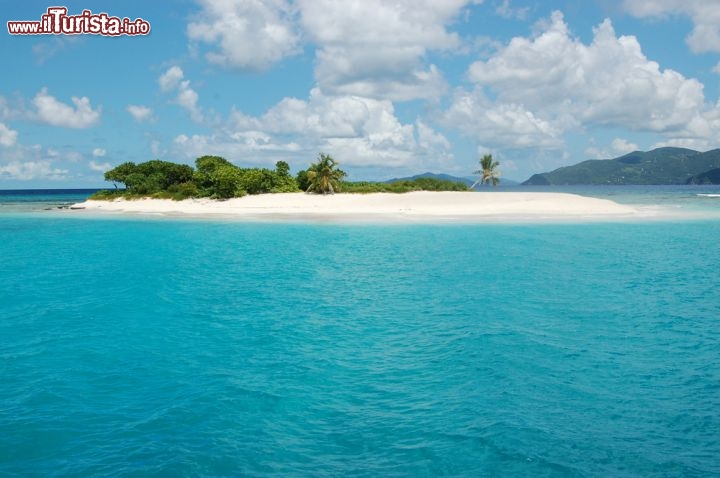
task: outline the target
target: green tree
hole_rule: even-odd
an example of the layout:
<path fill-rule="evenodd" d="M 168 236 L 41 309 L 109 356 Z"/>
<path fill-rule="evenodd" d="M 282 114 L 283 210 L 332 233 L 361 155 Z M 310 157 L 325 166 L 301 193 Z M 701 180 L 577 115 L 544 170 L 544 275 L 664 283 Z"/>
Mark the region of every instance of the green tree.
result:
<path fill-rule="evenodd" d="M 309 185 L 305 192 L 311 192 L 323 194 L 333 194 L 340 191 L 340 184 L 346 173 L 337 167 L 338 163 L 331 157 L 321 152 L 318 157 L 318 161 L 310 166 L 307 171 L 307 178 Z"/>
<path fill-rule="evenodd" d="M 227 198 L 244 195 L 245 191 L 243 191 L 240 184 L 242 175 L 240 169 L 224 158 L 217 156 L 206 155 L 196 159 L 196 170 L 193 176 L 193 181 L 199 190 L 201 195 L 218 198 Z"/>
<path fill-rule="evenodd" d="M 223 165 L 214 170 L 211 177 L 212 183 L 211 197 L 222 199 L 226 199 L 245 195 L 246 193 L 242 186 L 242 174 L 241 170 L 233 165 Z"/>
<path fill-rule="evenodd" d="M 500 174 L 497 168 L 500 162 L 494 161 L 491 154 L 486 154 L 479 160 L 481 169 L 474 171 L 473 174 L 479 174 L 481 175 L 475 183 L 469 188 L 472 189 L 478 184 L 484 184 L 491 183 L 495 187 L 500 181 Z"/>
<path fill-rule="evenodd" d="M 290 173 L 290 168 L 287 162 L 282 161 L 278 161 L 274 172 L 273 173 L 273 186 L 270 192 L 294 192 L 298 190 L 298 184 L 295 178 Z"/>
<path fill-rule="evenodd" d="M 108 171 L 104 173 L 104 179 L 107 181 L 111 181 L 117 190 L 117 184 L 119 183 L 123 184 L 127 189 L 131 188 L 127 181 L 128 177 L 129 176 L 137 171 L 137 167 L 135 163 L 131 162 L 125 162 Z"/>
<path fill-rule="evenodd" d="M 268 193 L 272 191 L 274 182 L 274 172 L 268 169 L 252 168 L 247 168 L 245 169 L 241 169 L 241 177 L 240 184 L 243 190 L 250 194 L 257 194 Z"/>
<path fill-rule="evenodd" d="M 283 177 L 290 177 L 290 168 L 287 162 L 283 161 L 277 161 L 275 167 L 276 165 L 276 167 L 275 171 L 278 176 Z"/>
<path fill-rule="evenodd" d="M 300 170 L 297 174 L 295 179 L 298 187 L 301 191 L 305 191 L 309 188 L 310 184 L 308 177 L 308 170 Z"/>
<path fill-rule="evenodd" d="M 190 181 L 193 176 L 193 169 L 188 165 L 154 159 L 137 165 L 136 171 L 146 177 L 146 183 L 155 185 L 158 190 L 167 190 L 170 186 L 184 183 Z"/>
<path fill-rule="evenodd" d="M 136 164 L 132 162 L 123 163 L 104 174 L 105 180 L 112 181 L 117 189 L 117 183 L 123 183 L 127 191 L 133 194 L 151 194 L 162 191 L 166 191 L 169 187 L 191 181 L 193 174 L 193 168 L 187 165 L 158 160 L 152 160 L 142 163 Z"/>

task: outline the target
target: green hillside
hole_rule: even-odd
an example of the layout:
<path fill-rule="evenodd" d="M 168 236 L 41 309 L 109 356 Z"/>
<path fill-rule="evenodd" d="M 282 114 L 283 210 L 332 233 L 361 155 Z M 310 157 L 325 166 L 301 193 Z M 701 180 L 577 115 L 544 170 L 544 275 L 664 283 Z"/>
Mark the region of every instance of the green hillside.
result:
<path fill-rule="evenodd" d="M 696 175 L 690 178 L 687 182 L 687 184 L 720 184 L 720 168 L 716 169 L 713 169 L 709 171 Z"/>
<path fill-rule="evenodd" d="M 602 160 L 588 160 L 572 166 L 563 167 L 551 172 L 536 174 L 522 184 L 527 185 L 576 185 L 581 184 L 604 185 L 621 185 L 625 184 L 656 185 L 711 183 L 717 179 L 717 174 L 710 171 L 720 168 L 720 148 L 703 153 L 688 149 L 665 147 L 646 152 L 637 151 L 614 159 Z"/>

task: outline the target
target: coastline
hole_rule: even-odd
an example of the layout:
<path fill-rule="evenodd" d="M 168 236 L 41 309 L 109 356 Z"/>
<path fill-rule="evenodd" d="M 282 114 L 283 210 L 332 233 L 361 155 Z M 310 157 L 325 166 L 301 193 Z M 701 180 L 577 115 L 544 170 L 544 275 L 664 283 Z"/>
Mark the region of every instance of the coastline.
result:
<path fill-rule="evenodd" d="M 302 193 L 283 193 L 252 195 L 220 201 L 206 198 L 177 201 L 162 199 L 149 199 L 127 200 L 123 198 L 107 201 L 90 200 L 70 206 L 70 214 L 130 215 L 172 217 L 221 218 L 252 221 L 319 221 L 342 222 L 471 222 L 520 222 L 622 220 L 657 217 L 657 211 L 650 211 L 602 199 L 566 193 L 542 192 L 440 192 L 419 191 L 400 194 L 388 193 L 317 195 Z"/>

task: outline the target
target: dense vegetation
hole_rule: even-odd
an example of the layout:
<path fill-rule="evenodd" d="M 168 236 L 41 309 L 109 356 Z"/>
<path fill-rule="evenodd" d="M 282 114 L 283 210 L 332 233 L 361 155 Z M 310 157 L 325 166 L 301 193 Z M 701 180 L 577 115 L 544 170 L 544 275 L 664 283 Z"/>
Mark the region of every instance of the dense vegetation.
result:
<path fill-rule="evenodd" d="M 426 177 L 419 178 L 400 180 L 385 183 L 373 182 L 347 182 L 343 183 L 343 191 L 355 193 L 373 193 L 377 192 L 400 193 L 415 191 L 468 191 L 470 190 L 465 183 Z"/>
<path fill-rule="evenodd" d="M 389 183 L 363 182 L 347 182 L 343 179 L 348 175 L 338 167 L 338 163 L 330 155 L 320 154 L 317 161 L 295 176 L 291 175 L 289 165 L 283 161 L 278 161 L 274 170 L 263 168 L 242 168 L 219 156 L 203 156 L 197 159 L 194 168 L 188 165 L 158 160 L 153 160 L 137 164 L 130 162 L 123 163 L 105 173 L 104 178 L 115 185 L 115 190 L 103 190 L 96 193 L 93 199 L 111 199 L 117 197 L 135 198 L 148 197 L 180 200 L 188 198 L 207 197 L 215 199 L 224 199 L 252 194 L 307 191 L 312 193 L 329 194 L 342 191 L 356 193 L 389 192 L 399 193 L 420 190 L 443 191 L 465 191 L 469 188 L 463 183 L 440 180 L 432 178 L 419 178 L 411 180 L 401 180 Z"/>
<path fill-rule="evenodd" d="M 281 161 L 277 162 L 275 170 L 260 168 L 241 168 L 218 156 L 204 156 L 196 159 L 196 168 L 166 161 L 154 160 L 138 164 L 126 162 L 105 173 L 105 180 L 114 182 L 116 191 L 100 191 L 93 197 L 101 199 L 118 196 L 131 197 L 147 197 L 181 199 L 192 197 L 206 197 L 221 199 L 243 196 L 247 194 L 254 194 L 276 192 L 293 192 L 298 190 L 296 180 L 291 176 L 288 164 Z M 117 189 L 118 184 L 124 185 L 124 189 Z"/>
<path fill-rule="evenodd" d="M 689 149 L 665 147 L 646 152 L 634 152 L 611 160 L 588 160 L 572 166 L 560 168 L 551 172 L 534 175 L 523 184 L 528 185 L 616 184 L 664 185 L 709 182 L 718 177 L 710 172 L 720 167 L 720 150 L 714 150 L 703 153 Z"/>

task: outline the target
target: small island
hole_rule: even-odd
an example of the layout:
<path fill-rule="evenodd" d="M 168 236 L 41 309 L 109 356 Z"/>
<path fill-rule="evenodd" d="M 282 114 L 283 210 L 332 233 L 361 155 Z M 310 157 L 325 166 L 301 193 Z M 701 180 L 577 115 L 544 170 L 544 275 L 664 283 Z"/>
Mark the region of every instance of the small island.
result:
<path fill-rule="evenodd" d="M 188 165 L 159 160 L 153 160 L 138 164 L 126 162 L 106 172 L 104 178 L 115 185 L 115 190 L 102 190 L 93 195 L 90 199 L 103 200 L 122 198 L 129 199 L 147 198 L 181 200 L 195 198 L 206 198 L 222 200 L 260 194 L 304 192 L 317 194 L 354 193 L 404 193 L 412 191 L 469 191 L 469 187 L 465 183 L 433 178 L 420 178 L 387 182 L 349 182 L 344 179 L 348 176 L 339 166 L 338 162 L 328 155 L 320 153 L 317 160 L 304 170 L 299 171 L 295 176 L 291 175 L 289 165 L 283 161 L 277 161 L 274 170 L 263 168 L 245 168 L 237 166 L 226 159 L 218 156 L 203 156 L 196 159 L 196 169 Z M 486 173 L 489 182 L 493 177 L 496 185 L 497 177 L 490 173 Z"/>
<path fill-rule="evenodd" d="M 626 219 L 648 216 L 636 208 L 607 200 L 560 193 L 514 192 L 476 192 L 466 184 L 433 178 L 420 178 L 388 182 L 349 182 L 335 160 L 328 155 L 320 154 L 316 162 L 293 176 L 286 162 L 277 162 L 275 169 L 241 168 L 218 156 L 202 156 L 196 160 L 196 167 L 157 160 L 139 164 L 124 163 L 106 173 L 105 178 L 116 185 L 116 189 L 99 191 L 86 202 L 73 206 L 73 212 L 158 215 L 163 216 L 228 218 L 247 220 L 266 220 L 398 222 L 486 222 Z M 478 184 L 498 184 L 497 164 L 489 154 L 481 157 Z"/>

